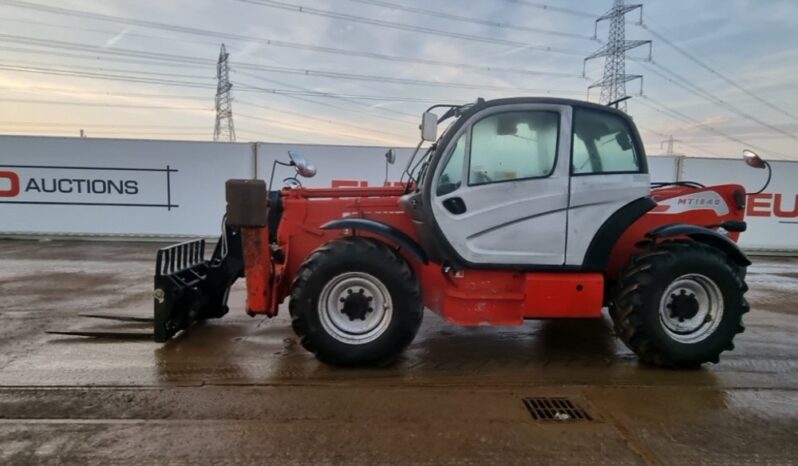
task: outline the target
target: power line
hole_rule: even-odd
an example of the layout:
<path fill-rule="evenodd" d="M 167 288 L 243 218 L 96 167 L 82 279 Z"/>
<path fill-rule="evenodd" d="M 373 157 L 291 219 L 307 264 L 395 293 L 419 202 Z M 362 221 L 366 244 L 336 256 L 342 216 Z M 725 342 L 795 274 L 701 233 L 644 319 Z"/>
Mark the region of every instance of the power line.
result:
<path fill-rule="evenodd" d="M 206 129 L 207 125 L 172 125 L 136 124 L 100 123 L 93 122 L 91 123 L 82 122 L 76 123 L 50 122 L 37 122 L 12 120 L 14 121 L 0 121 L 0 126 L 38 127 L 83 128 L 108 128 L 141 129 Z"/>
<path fill-rule="evenodd" d="M 196 64 L 196 60 L 192 60 L 188 63 L 180 62 L 181 56 L 168 56 L 164 57 L 154 56 L 140 59 L 112 56 L 104 58 L 59 52 L 51 52 L 33 49 L 5 47 L 5 51 L 17 51 L 29 54 L 36 54 L 55 55 L 61 57 L 68 56 L 76 58 L 95 61 L 101 59 L 105 59 L 118 62 L 151 65 L 157 65 L 151 61 L 156 61 L 159 66 L 164 62 L 162 66 L 185 67 L 205 67 L 205 65 Z M 57 43 L 53 41 L 42 42 L 38 39 L 30 39 L 36 41 L 35 46 L 52 47 L 60 50 L 77 48 L 82 50 L 86 47 L 91 47 L 83 44 L 65 43 Z M 235 66 L 261 71 L 272 72 L 274 68 L 244 63 Z M 134 70 L 128 70 L 106 69 L 110 71 L 127 71 L 140 74 L 156 74 L 172 76 L 180 76 L 171 74 L 149 72 Z M 280 68 L 280 72 L 294 74 L 308 74 L 303 70 L 292 68 Z M 104 50 L 97 50 L 96 53 L 115 53 L 114 51 Z M 210 77 L 191 76 L 195 79 L 215 79 Z M 382 77 L 371 77 L 369 79 L 382 81 Z M 125 49 L 116 49 L 122 51 L 123 55 L 127 52 L 133 52 Z M 238 69 L 232 71 L 242 74 L 248 74 Z M 250 75 L 255 77 L 266 80 L 263 76 Z M 547 89 L 548 92 L 572 92 L 570 91 L 552 91 Z M 101 68 L 92 67 L 91 70 L 101 70 Z M 0 34 L 0 41 L 10 39 L 4 39 Z M 211 61 L 207 60 L 209 66 Z M 140 51 L 135 51 L 136 55 Z M 306 70 L 310 73 L 314 71 Z"/>
<path fill-rule="evenodd" d="M 47 91 L 52 93 L 79 96 L 121 97 L 148 98 L 169 99 L 192 100 L 207 102 L 208 96 L 181 95 L 148 93 L 120 92 L 100 92 L 82 91 L 78 92 L 68 89 L 44 86 L 33 86 L 22 88 L 7 86 L 0 86 L 0 89 L 26 93 L 33 91 Z"/>
<path fill-rule="evenodd" d="M 174 78 L 186 78 L 198 80 L 204 80 L 211 81 L 216 79 L 214 77 L 197 75 L 188 75 L 181 73 L 171 73 L 140 70 L 142 69 L 118 68 L 110 68 L 95 66 L 90 67 L 73 65 L 58 65 L 60 70 L 68 71 L 89 72 L 123 73 L 127 75 L 137 75 L 161 77 Z M 14 60 L 14 63 L 6 66 L 13 66 L 37 68 L 43 66 L 51 66 L 53 62 L 45 62 L 33 60 Z"/>
<path fill-rule="evenodd" d="M 4 121 L 0 121 L 0 125 L 13 126 L 40 126 L 55 127 L 59 126 L 68 127 L 73 127 L 77 126 L 86 127 L 106 127 L 145 128 L 176 128 L 185 129 L 189 128 L 194 129 L 205 128 L 205 126 L 180 126 L 158 125 L 140 125 L 118 124 L 96 123 L 80 123 L 79 125 L 72 123 L 36 122 Z M 250 103 L 240 102 L 237 104 L 240 105 L 292 115 L 311 120 L 377 133 L 406 138 L 408 134 L 401 134 L 389 132 L 341 122 L 337 120 L 327 119 L 282 109 Z M 134 94 L 90 93 L 87 95 L 108 96 L 116 96 L 153 97 L 161 98 L 166 96 L 155 94 Z M 207 101 L 207 97 L 193 96 L 176 96 L 197 100 Z M 51 90 L 60 91 L 58 88 L 37 88 L 41 90 Z M 70 92 L 69 94 L 80 95 L 86 95 L 86 93 L 74 93 Z M 38 103 L 43 101 L 25 100 L 29 103 L 33 102 Z M 170 108 L 162 106 L 151 106 L 154 108 Z M 136 106 L 137 109 L 143 106 Z"/>
<path fill-rule="evenodd" d="M 564 94 L 580 94 L 576 91 L 522 88 L 473 83 L 448 82 L 351 73 L 335 72 L 279 66 L 261 65 L 245 63 L 235 63 L 236 68 L 287 74 L 340 79 L 432 87 L 478 90 L 540 93 L 549 95 Z M 158 59 L 177 63 L 206 64 L 214 63 L 212 60 L 187 56 L 127 49 L 106 49 L 90 45 L 43 39 L 30 38 L 4 34 L 0 34 L 0 41 L 7 41 L 31 45 L 87 51 L 104 54 L 129 56 L 148 59 Z"/>
<path fill-rule="evenodd" d="M 305 91 L 286 89 L 265 88 L 257 86 L 240 86 L 239 92 L 252 92 L 279 95 L 292 95 L 334 98 L 341 98 L 389 102 L 411 102 L 438 103 L 437 99 L 431 99 L 401 96 L 363 95 L 316 91 Z M 82 73 L 53 69 L 39 69 L 27 67 L 17 67 L 0 64 L 0 70 L 15 71 L 21 72 L 80 77 L 141 83 L 150 83 L 168 86 L 214 88 L 215 86 L 198 83 L 142 78 L 128 78 L 124 76 L 89 73 Z"/>
<path fill-rule="evenodd" d="M 63 8 L 16 0 L 0 0 L 0 5 L 4 5 L 49 13 L 142 27 L 194 35 L 202 37 L 213 37 L 225 40 L 248 42 L 254 42 L 263 45 L 324 53 L 394 62 L 410 63 L 440 67 L 473 70 L 494 73 L 507 73 L 527 75 L 536 75 L 571 78 L 578 78 L 579 74 L 538 70 L 498 67 L 420 58 L 385 54 L 380 53 L 299 43 L 232 33 L 226 33 L 165 23 L 101 14 Z M 131 33 L 127 35 L 164 40 L 174 40 L 166 38 Z M 67 27 L 65 26 L 43 24 L 52 27 Z M 87 30 L 73 27 L 71 29 Z M 111 31 L 101 31 L 105 33 L 111 33 Z"/>
<path fill-rule="evenodd" d="M 246 103 L 241 103 L 239 104 L 258 109 L 271 111 L 277 113 L 296 116 L 304 119 L 326 123 L 332 125 L 369 132 L 402 138 L 408 138 L 408 134 L 400 134 L 387 131 L 379 130 L 327 118 L 313 116 L 288 110 L 273 108 L 273 107 L 256 104 Z"/>
<path fill-rule="evenodd" d="M 537 44 L 532 44 L 524 42 L 507 40 L 482 36 L 454 32 L 413 25 L 382 20 L 302 6 L 294 4 L 270 0 L 235 0 L 240 2 L 253 4 L 265 7 L 347 21 L 380 27 L 465 40 L 514 47 L 550 53 L 584 56 L 586 52 L 573 49 L 560 48 Z"/>
<path fill-rule="evenodd" d="M 682 112 L 672 109 L 658 101 L 646 96 L 639 96 L 641 97 L 637 102 L 653 110 L 666 115 L 674 119 L 693 125 L 699 129 L 712 133 L 728 140 L 763 152 L 764 153 L 769 153 L 783 157 L 784 155 L 766 148 L 747 142 L 687 115 Z"/>
<path fill-rule="evenodd" d="M 752 98 L 774 110 L 795 120 L 798 120 L 798 116 L 771 102 L 765 99 L 739 84 L 730 78 L 724 73 L 720 72 L 669 39 L 662 34 L 656 31 L 646 24 L 639 25 L 651 34 L 656 38 L 669 46 L 694 63 L 722 80 L 728 84 Z"/>
<path fill-rule="evenodd" d="M 398 118 L 385 115 L 378 115 L 374 113 L 340 106 L 303 97 L 297 96 L 286 96 L 293 99 L 340 110 L 352 112 L 368 116 L 372 118 L 381 118 L 406 124 L 410 124 L 417 125 L 417 122 L 411 123 L 405 119 Z M 238 70 L 233 70 L 236 74 L 249 77 L 281 86 L 304 91 L 319 92 L 317 89 L 311 89 L 307 87 L 268 78 L 258 75 Z M 417 115 L 393 109 L 388 109 L 381 107 L 376 107 L 372 104 L 367 103 L 352 99 L 340 98 L 341 101 L 352 104 L 372 110 L 380 110 L 395 115 L 402 115 L 416 118 Z"/>
<path fill-rule="evenodd" d="M 350 0 L 348 1 L 394 10 L 403 11 L 419 15 L 461 22 L 481 25 L 495 28 L 552 35 L 563 37 L 591 40 L 590 36 L 560 31 L 530 27 L 509 23 L 470 17 L 409 6 L 381 0 Z"/>
<path fill-rule="evenodd" d="M 81 96 L 124 97 L 136 97 L 166 99 L 194 100 L 207 102 L 208 96 L 188 95 L 162 94 L 131 92 L 77 92 L 71 89 L 42 86 L 33 86 L 20 89 L 15 87 L 0 86 L 0 89 L 19 91 L 25 92 L 29 91 L 45 91 L 54 93 Z M 358 110 L 298 96 L 289 95 L 285 97 L 335 109 L 375 118 L 383 119 L 409 125 L 417 125 L 417 121 L 410 121 L 385 115 L 378 115 L 366 111 Z M 240 71 L 236 71 L 236 73 L 285 86 L 313 92 L 313 90 L 283 82 L 271 80 L 253 74 Z M 373 106 L 356 100 L 348 99 L 339 99 L 347 102 L 363 106 L 367 108 L 373 108 Z M 393 113 L 415 117 L 415 114 L 383 109 Z M 239 105 L 244 105 L 244 102 L 239 102 Z"/>
<path fill-rule="evenodd" d="M 279 110 L 274 108 L 240 102 L 239 105 L 249 105 L 260 108 L 301 117 L 310 120 L 321 121 L 332 124 L 337 124 L 341 126 L 348 127 L 371 132 L 387 134 L 393 136 L 406 137 L 406 135 L 402 135 L 355 125 L 338 122 L 334 122 L 331 120 L 312 116 L 287 110 Z M 223 112 L 221 120 L 215 127 L 214 134 L 216 134 L 216 131 L 222 132 L 221 130 L 226 128 L 226 123 L 223 122 L 226 118 L 227 112 L 223 107 L 222 112 Z M 214 140 L 218 140 L 222 136 L 215 136 Z M 217 107 L 218 107 L 220 100 L 217 95 Z M 219 130 L 215 128 L 220 125 L 222 126 Z M 230 86 L 224 86 L 227 90 Z M 202 100 L 207 100 L 207 98 L 202 98 Z M 219 108 L 217 108 L 217 113 L 219 112 Z"/>
<path fill-rule="evenodd" d="M 101 131 L 92 130 L 91 135 L 132 135 L 155 136 L 204 136 L 207 140 L 207 132 L 184 132 L 162 131 Z M 22 134 L 47 135 L 66 134 L 74 133 L 75 130 L 84 129 L 77 126 L 72 131 L 62 130 L 49 130 L 43 129 L 39 130 L 13 129 L 5 135 Z"/>
<path fill-rule="evenodd" d="M 236 64 L 237 68 L 254 69 L 285 74 L 297 74 L 310 77 L 318 77 L 349 80 L 377 82 L 383 84 L 387 83 L 394 84 L 442 88 L 488 91 L 525 92 L 547 94 L 582 94 L 578 91 L 523 88 L 512 86 L 499 86 L 486 84 L 443 81 L 436 81 L 364 74 L 336 72 L 275 66 L 259 65 L 255 66 Z"/>
<path fill-rule="evenodd" d="M 420 98 L 414 97 L 398 96 L 367 95 L 339 93 L 319 91 L 308 91 L 265 88 L 257 86 L 239 86 L 239 90 L 243 92 L 258 92 L 277 95 L 294 95 L 332 98 L 337 99 L 341 98 L 356 99 L 368 101 L 396 102 L 440 103 L 438 99 Z"/>
<path fill-rule="evenodd" d="M 9 98 L 3 98 L 3 102 L 8 102 L 32 104 L 58 105 L 73 106 L 100 107 L 126 108 L 137 109 L 149 109 L 172 110 L 177 110 L 203 112 L 212 112 L 212 109 L 207 108 L 187 107 L 180 107 L 160 105 L 148 105 L 128 104 L 106 103 L 82 102 L 65 101 L 49 99 L 31 99 Z"/>
<path fill-rule="evenodd" d="M 317 105 L 367 116 L 373 118 L 383 119 L 404 124 L 417 125 L 417 122 L 375 113 L 376 111 L 389 113 L 395 115 L 402 115 L 414 117 L 417 115 L 393 109 L 379 107 L 352 99 L 340 98 L 341 101 L 364 107 L 371 111 L 359 110 L 298 96 L 288 95 L 284 97 Z M 148 61 L 119 57 L 89 57 L 77 54 L 71 54 L 62 51 L 52 52 L 30 49 L 21 49 L 5 47 L 5 51 L 21 51 L 27 53 L 39 53 L 49 55 L 56 55 L 60 57 L 69 56 L 84 59 L 117 61 L 123 63 L 145 64 L 154 65 Z M 125 93 L 113 92 L 115 93 L 92 93 L 92 95 L 124 96 L 131 97 L 184 98 L 199 100 L 207 100 L 207 97 L 197 96 L 186 96 L 157 94 Z M 231 71 L 244 76 L 249 76 L 259 80 L 275 83 L 281 86 L 308 91 L 314 91 L 305 87 L 267 78 L 263 76 L 234 69 Z M 166 62 L 162 65 L 158 62 L 159 66 L 189 67 L 203 65 L 179 64 Z M 65 89 L 36 87 L 36 89 L 65 93 Z M 88 69 L 76 67 L 79 71 Z M 70 67 L 72 70 L 76 69 L 75 65 Z M 95 70 L 94 66 L 88 70 Z M 6 86 L 5 89 L 13 89 Z M 143 71 L 136 71 L 143 74 Z"/>
<path fill-rule="evenodd" d="M 199 68 L 207 70 L 209 66 L 202 64 L 182 63 L 168 62 L 162 59 L 155 58 L 145 59 L 130 58 L 122 56 L 110 56 L 84 55 L 92 52 L 82 52 L 72 53 L 63 51 L 69 49 L 42 50 L 33 48 L 15 47 L 3 46 L 3 52 L 16 52 L 28 55 L 36 55 L 55 56 L 61 58 L 74 58 L 78 60 L 86 60 L 94 62 L 105 61 L 131 64 L 173 68 Z M 96 69 L 92 66 L 92 70 Z M 52 65 L 52 62 L 47 63 Z M 69 66 L 74 67 L 74 65 Z"/>
<path fill-rule="evenodd" d="M 582 11 L 566 8 L 555 6 L 548 4 L 526 0 L 501 0 L 507 3 L 511 3 L 543 10 L 561 13 L 574 16 L 593 19 L 598 15 L 596 14 L 586 13 Z"/>
<path fill-rule="evenodd" d="M 73 50 L 104 55 L 126 56 L 135 58 L 169 62 L 174 63 L 183 63 L 203 65 L 208 65 L 209 68 L 215 66 L 216 61 L 211 59 L 191 57 L 183 55 L 167 54 L 163 53 L 130 49 L 116 48 L 111 49 L 93 45 L 48 39 L 44 39 L 29 37 L 7 34 L 0 34 L 0 41 L 9 42 L 42 47 Z"/>
<path fill-rule="evenodd" d="M 179 110 L 205 111 L 209 112 L 212 110 L 187 107 L 177 107 L 162 105 L 134 105 L 110 103 L 74 102 L 50 99 L 41 99 L 37 100 L 29 99 L 5 99 L 4 97 L 3 102 L 10 102 L 32 104 L 59 105 L 86 107 L 100 107 L 123 108 L 138 109 Z M 291 125 L 283 121 L 270 119 L 244 114 L 237 112 L 238 116 L 266 122 L 292 126 L 297 130 L 312 134 L 323 134 L 307 126 Z M 369 141 L 380 140 L 379 138 L 371 137 L 359 136 L 355 134 L 347 134 L 347 136 Z M 201 135 L 206 136 L 206 133 L 196 133 L 196 135 Z M 134 134 L 130 130 L 123 133 Z M 162 134 L 173 134 L 176 132 L 170 132 Z M 152 131 L 143 134 L 154 134 Z M 121 134 L 124 132 L 116 132 L 113 134 Z M 80 125 L 74 124 L 77 129 Z M 100 133 L 93 131 L 94 135 Z M 38 130 L 40 132 L 45 130 Z"/>
<path fill-rule="evenodd" d="M 284 121 L 246 114 L 238 112 L 238 116 L 275 125 L 279 125 L 287 127 L 291 130 L 311 134 L 324 135 L 329 134 L 307 126 L 301 126 L 289 123 Z M 363 135 L 348 133 L 347 134 L 339 133 L 352 138 L 368 141 L 373 141 L 384 142 L 385 140 L 378 137 L 371 137 Z"/>
<path fill-rule="evenodd" d="M 73 77 L 81 77 L 94 79 L 118 81 L 161 85 L 170 86 L 200 88 L 214 88 L 215 86 L 209 84 L 184 81 L 178 81 L 154 78 L 148 78 L 102 73 L 80 72 L 63 69 L 27 67 L 0 64 L 0 70 L 28 73 L 42 74 Z"/>
<path fill-rule="evenodd" d="M 644 64 L 648 69 L 669 82 L 691 93 L 740 116 L 756 123 L 763 127 L 781 134 L 792 139 L 798 140 L 798 136 L 766 122 L 752 114 L 743 110 L 720 98 L 670 69 L 653 61 L 652 64 L 664 72 L 659 72 L 652 67 Z M 667 73 L 669 76 L 663 73 Z"/>
<path fill-rule="evenodd" d="M 119 30 L 90 27 L 83 25 L 79 27 L 62 24 L 56 24 L 49 22 L 28 20 L 15 17 L 14 19 L 0 18 L 0 22 L 4 22 L 16 25 L 23 24 L 27 24 L 41 27 L 77 31 L 83 33 L 109 35 L 113 37 L 121 33 Z M 124 38 L 138 38 L 151 40 L 186 43 L 197 45 L 214 45 L 218 42 L 207 40 L 199 40 L 187 38 L 171 36 L 144 34 L 130 31 L 124 33 Z M 0 6 L 3 5 L 1 0 L 0 1 Z"/>

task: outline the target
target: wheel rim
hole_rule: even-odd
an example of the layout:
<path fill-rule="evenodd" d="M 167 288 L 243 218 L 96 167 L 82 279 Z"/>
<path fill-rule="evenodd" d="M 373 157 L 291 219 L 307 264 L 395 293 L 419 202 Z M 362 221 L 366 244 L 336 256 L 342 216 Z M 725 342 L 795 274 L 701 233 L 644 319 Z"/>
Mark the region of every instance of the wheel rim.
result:
<path fill-rule="evenodd" d="M 389 291 L 381 281 L 368 273 L 360 272 L 348 272 L 332 278 L 323 288 L 318 303 L 318 311 L 321 323 L 325 331 L 336 340 L 349 344 L 359 345 L 368 343 L 380 337 L 390 324 L 393 312 L 392 300 Z"/>
<path fill-rule="evenodd" d="M 706 276 L 698 274 L 687 274 L 677 278 L 667 288 L 662 297 L 659 308 L 660 321 L 666 333 L 673 339 L 682 343 L 694 343 L 702 341 L 711 335 L 718 327 L 722 318 L 724 310 L 723 296 L 717 284 Z"/>

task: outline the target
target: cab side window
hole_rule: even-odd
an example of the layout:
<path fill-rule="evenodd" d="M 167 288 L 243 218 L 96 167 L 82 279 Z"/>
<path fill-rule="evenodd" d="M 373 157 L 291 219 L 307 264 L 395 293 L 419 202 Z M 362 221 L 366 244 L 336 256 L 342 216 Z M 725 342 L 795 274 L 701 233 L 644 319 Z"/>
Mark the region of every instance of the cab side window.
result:
<path fill-rule="evenodd" d="M 559 127 L 559 113 L 549 111 L 520 111 L 501 113 L 489 116 L 475 123 L 472 128 L 468 177 L 468 185 L 477 185 L 497 182 L 544 177 L 550 176 L 554 169 L 556 158 Z"/>
<path fill-rule="evenodd" d="M 641 173 L 640 153 L 636 150 L 631 131 L 627 122 L 619 116 L 611 113 L 581 108 L 574 108 L 572 156 L 571 174 L 578 175 L 624 173 Z"/>

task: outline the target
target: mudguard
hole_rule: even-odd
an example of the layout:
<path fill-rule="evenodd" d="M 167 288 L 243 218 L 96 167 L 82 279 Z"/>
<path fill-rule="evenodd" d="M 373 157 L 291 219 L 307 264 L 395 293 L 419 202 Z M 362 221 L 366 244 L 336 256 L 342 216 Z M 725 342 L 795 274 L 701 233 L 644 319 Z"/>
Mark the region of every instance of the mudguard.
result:
<path fill-rule="evenodd" d="M 684 224 L 670 224 L 658 227 L 646 234 L 647 237 L 654 240 L 666 238 L 685 236 L 695 241 L 709 245 L 722 251 L 730 257 L 738 265 L 746 267 L 752 264 L 737 244 L 726 236 L 714 230 L 696 225 Z"/>
<path fill-rule="evenodd" d="M 321 226 L 321 229 L 328 230 L 336 230 L 347 229 L 367 231 L 389 239 L 404 249 L 423 264 L 427 264 L 429 260 L 428 256 L 421 246 L 412 238 L 402 231 L 390 225 L 374 220 L 362 218 L 346 218 L 328 222 Z"/>

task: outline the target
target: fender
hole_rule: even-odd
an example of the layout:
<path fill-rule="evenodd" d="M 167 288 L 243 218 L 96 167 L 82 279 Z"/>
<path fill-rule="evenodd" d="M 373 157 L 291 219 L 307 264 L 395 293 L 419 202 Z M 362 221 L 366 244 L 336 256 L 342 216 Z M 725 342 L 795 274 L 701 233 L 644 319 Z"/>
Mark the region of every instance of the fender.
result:
<path fill-rule="evenodd" d="M 645 196 L 627 204 L 616 211 L 601 225 L 588 247 L 583 262 L 583 268 L 589 270 L 604 271 L 607 267 L 611 254 L 618 239 L 628 228 L 658 204 L 649 196 Z"/>
<path fill-rule="evenodd" d="M 696 225 L 682 224 L 670 224 L 658 227 L 646 234 L 647 237 L 654 240 L 673 237 L 686 236 L 693 240 L 716 248 L 724 252 L 735 262 L 741 266 L 748 266 L 752 263 L 746 256 L 736 243 L 724 235 L 714 230 Z"/>
<path fill-rule="evenodd" d="M 320 228 L 326 230 L 340 230 L 344 229 L 361 230 L 367 231 L 389 239 L 403 248 L 414 257 L 422 263 L 426 265 L 429 261 L 428 256 L 419 243 L 402 231 L 386 223 L 364 218 L 346 218 L 331 221 L 324 224 Z"/>

